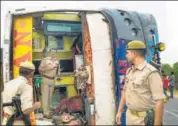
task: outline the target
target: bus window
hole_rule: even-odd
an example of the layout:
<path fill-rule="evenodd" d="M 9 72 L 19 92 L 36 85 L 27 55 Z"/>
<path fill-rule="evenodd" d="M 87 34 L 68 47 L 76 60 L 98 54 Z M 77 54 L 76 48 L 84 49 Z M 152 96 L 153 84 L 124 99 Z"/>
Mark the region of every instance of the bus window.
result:
<path fill-rule="evenodd" d="M 48 49 L 53 49 L 51 48 L 59 50 L 64 50 L 64 43 L 63 36 L 48 36 L 47 42 L 48 44 Z"/>

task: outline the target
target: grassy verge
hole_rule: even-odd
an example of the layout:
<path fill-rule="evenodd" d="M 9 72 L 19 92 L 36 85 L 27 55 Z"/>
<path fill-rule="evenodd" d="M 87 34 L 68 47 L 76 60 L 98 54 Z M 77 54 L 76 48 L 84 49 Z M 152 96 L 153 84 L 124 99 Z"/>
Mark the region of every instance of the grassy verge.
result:
<path fill-rule="evenodd" d="M 174 96 L 178 98 L 178 90 L 176 89 L 174 89 Z M 170 95 L 170 91 L 167 91 L 168 95 Z"/>
<path fill-rule="evenodd" d="M 177 98 L 178 96 L 178 90 L 175 89 L 174 92 L 174 94 Z"/>

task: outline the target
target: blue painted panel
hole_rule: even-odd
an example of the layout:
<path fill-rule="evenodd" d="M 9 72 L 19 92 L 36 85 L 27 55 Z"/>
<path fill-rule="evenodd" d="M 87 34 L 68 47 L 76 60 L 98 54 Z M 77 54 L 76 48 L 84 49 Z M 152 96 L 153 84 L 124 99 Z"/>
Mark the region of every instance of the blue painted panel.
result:
<path fill-rule="evenodd" d="M 149 54 L 146 58 L 148 62 L 152 62 L 152 57 L 154 53 L 155 49 L 151 47 L 149 47 L 154 45 L 154 44 L 150 30 L 153 30 L 156 42 L 157 44 L 158 40 L 158 32 L 156 22 L 153 16 L 151 15 L 146 14 L 142 14 L 135 12 L 131 12 L 121 11 L 114 9 L 105 10 L 101 11 L 109 21 L 110 27 L 111 25 L 112 40 L 114 56 L 115 73 L 116 91 L 116 102 L 117 110 L 120 100 L 122 88 L 124 84 L 125 73 L 127 68 L 129 67 L 126 58 L 126 47 L 127 43 L 131 40 L 137 40 L 144 41 L 147 45 Z M 126 113 L 124 112 L 122 116 L 122 125 L 126 125 Z M 126 18 L 131 20 L 132 22 L 130 26 L 126 25 L 124 21 Z M 136 36 L 133 36 L 132 29 L 135 28 L 139 31 L 138 32 Z M 125 105 L 125 109 L 127 108 Z M 125 13 L 123 14 L 120 13 Z"/>

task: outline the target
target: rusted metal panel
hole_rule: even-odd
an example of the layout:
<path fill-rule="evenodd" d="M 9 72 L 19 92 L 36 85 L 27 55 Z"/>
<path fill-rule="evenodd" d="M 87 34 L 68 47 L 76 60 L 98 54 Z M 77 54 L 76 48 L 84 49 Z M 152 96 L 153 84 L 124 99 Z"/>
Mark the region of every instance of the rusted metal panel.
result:
<path fill-rule="evenodd" d="M 104 17 L 102 14 L 98 13 L 99 14 L 87 14 L 87 19 L 89 30 L 91 42 L 92 54 L 93 74 L 94 87 L 95 91 L 94 93 L 95 97 L 95 124 L 98 125 L 114 125 L 115 123 L 115 97 L 114 93 L 116 92 L 112 89 L 114 89 L 113 74 L 113 67 L 112 48 L 109 33 L 109 28 L 107 23 L 103 21 Z"/>
<path fill-rule="evenodd" d="M 91 69 L 91 73 L 93 73 L 93 71 L 92 66 L 93 68 L 92 59 L 92 53 L 91 46 L 90 35 L 87 22 L 85 15 L 83 15 L 82 17 L 83 19 L 82 18 L 83 25 L 82 23 L 83 27 L 83 32 L 84 30 L 83 38 L 84 42 L 83 40 L 84 45 L 83 43 L 84 47 L 84 51 L 85 57 L 84 55 L 85 63 L 88 67 L 89 65 Z M 89 97 L 94 98 L 94 92 L 93 81 L 90 82 L 92 83 L 88 85 L 88 93 Z M 93 78 L 93 77 L 94 76 L 90 77 Z"/>
<path fill-rule="evenodd" d="M 88 24 L 86 19 L 86 15 L 84 14 L 83 13 L 81 17 L 82 21 L 83 34 L 83 38 L 84 54 L 84 60 L 86 65 L 90 67 L 91 79 L 91 83 L 87 85 L 87 91 L 91 105 L 90 105 L 91 107 L 94 101 L 94 92 L 93 77 L 93 71 L 92 56 L 91 43 L 90 39 L 90 35 L 88 27 Z M 95 125 L 95 115 L 94 113 L 90 116 L 90 120 L 89 124 L 91 125 Z"/>

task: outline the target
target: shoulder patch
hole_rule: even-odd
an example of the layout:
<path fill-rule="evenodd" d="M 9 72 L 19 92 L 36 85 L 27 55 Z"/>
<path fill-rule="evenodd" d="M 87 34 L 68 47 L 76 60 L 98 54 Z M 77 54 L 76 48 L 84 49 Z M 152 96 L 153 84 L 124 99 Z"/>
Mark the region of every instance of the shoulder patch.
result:
<path fill-rule="evenodd" d="M 150 72 L 157 71 L 158 71 L 155 67 L 149 64 L 147 64 L 146 67 Z"/>
<path fill-rule="evenodd" d="M 146 68 L 150 71 L 147 76 L 146 80 L 147 80 L 149 76 L 153 73 L 158 73 L 160 76 L 160 71 L 158 70 L 153 66 L 149 64 L 147 64 Z"/>

